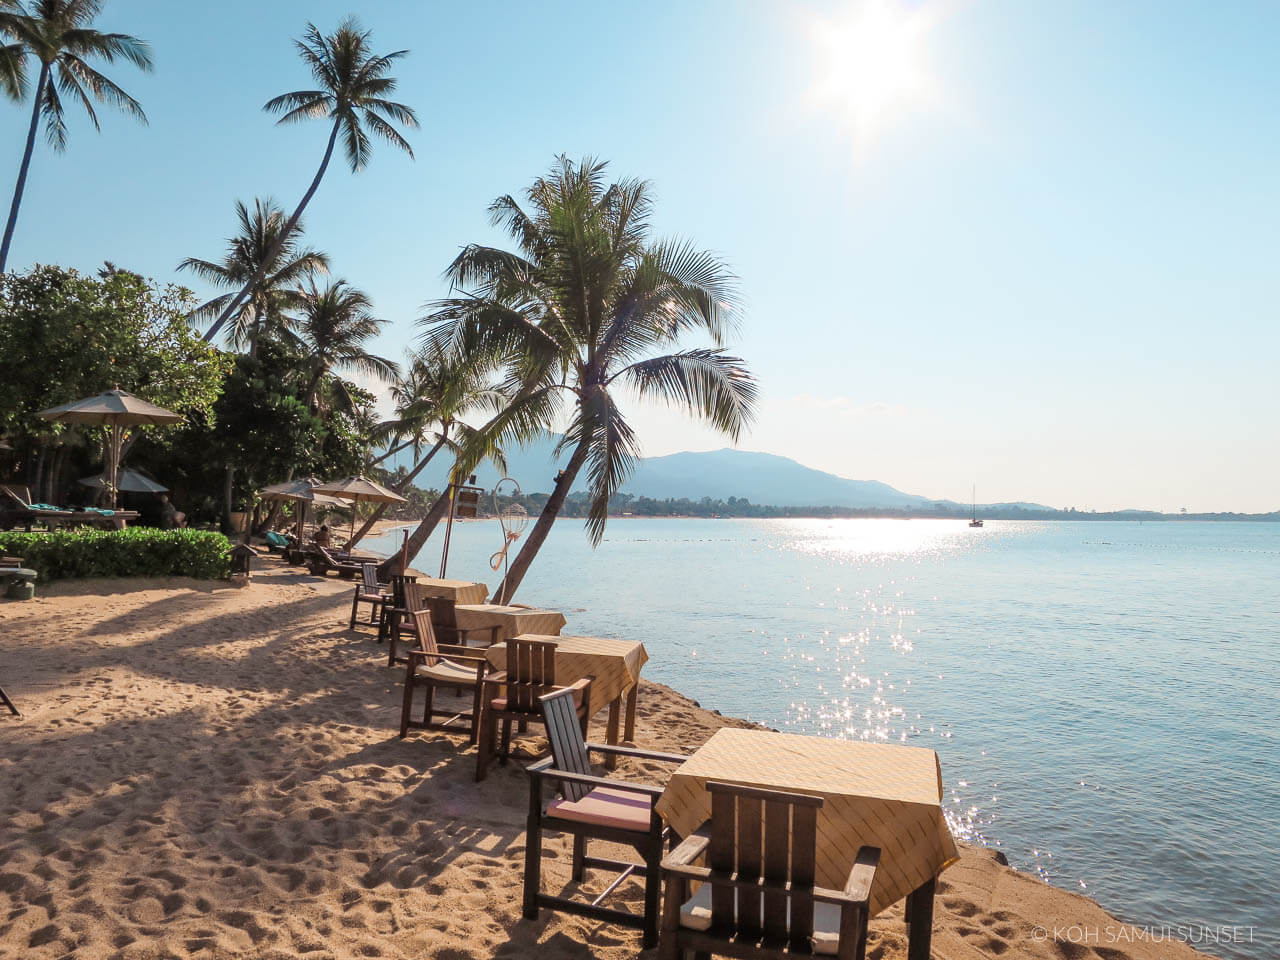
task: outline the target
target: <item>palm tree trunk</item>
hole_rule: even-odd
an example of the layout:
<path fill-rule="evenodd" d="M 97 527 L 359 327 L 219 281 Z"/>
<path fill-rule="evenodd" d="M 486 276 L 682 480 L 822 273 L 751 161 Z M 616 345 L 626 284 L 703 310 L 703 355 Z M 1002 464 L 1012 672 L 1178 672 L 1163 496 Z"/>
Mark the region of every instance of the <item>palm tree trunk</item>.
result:
<path fill-rule="evenodd" d="M 531 532 L 494 595 L 496 603 L 510 603 L 525 574 L 545 541 L 589 452 L 588 439 L 583 439 L 575 450 L 567 466 L 559 475 L 553 491 Z"/>
<path fill-rule="evenodd" d="M 408 440 L 393 446 L 384 453 L 371 461 L 370 466 L 376 465 L 384 461 L 398 452 L 412 445 L 414 440 Z"/>
<path fill-rule="evenodd" d="M 409 473 L 399 482 L 392 485 L 391 489 L 395 492 L 399 493 L 406 489 L 416 477 L 429 463 L 436 453 L 444 444 L 445 440 L 442 436 L 423 459 L 419 461 Z M 378 505 L 373 513 L 356 532 L 350 541 L 348 549 L 352 549 L 371 530 L 374 525 L 385 513 L 390 505 L 385 503 Z"/>
<path fill-rule="evenodd" d="M 439 496 L 419 525 L 410 536 L 405 550 L 410 562 L 423 547 L 438 524 L 447 515 L 450 501 L 449 490 L 447 486 L 445 491 Z M 379 577 L 382 578 L 401 571 L 401 551 L 397 551 L 393 555 L 382 562 L 378 569 Z"/>
<path fill-rule="evenodd" d="M 2 242 L 0 246 L 0 273 L 5 272 L 9 251 L 24 190 L 40 116 L 43 94 L 49 78 L 50 65 L 43 62 L 35 92 L 32 114 L 23 157 Z"/>
<path fill-rule="evenodd" d="M 326 171 L 331 158 L 339 131 L 341 120 L 335 119 L 322 161 L 308 189 L 297 207 L 278 237 L 275 244 L 242 289 L 228 303 L 226 307 L 203 337 L 204 342 L 210 342 L 244 299 L 261 280 L 296 226 L 303 212 L 315 193 Z"/>

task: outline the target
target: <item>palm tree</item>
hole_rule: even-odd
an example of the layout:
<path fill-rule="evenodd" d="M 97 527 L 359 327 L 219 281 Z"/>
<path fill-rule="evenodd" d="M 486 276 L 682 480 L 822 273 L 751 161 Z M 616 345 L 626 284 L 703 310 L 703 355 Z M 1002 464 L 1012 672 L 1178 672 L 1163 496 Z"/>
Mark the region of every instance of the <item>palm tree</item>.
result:
<path fill-rule="evenodd" d="M 590 496 L 587 530 L 593 545 L 598 544 L 606 526 L 609 500 L 632 472 L 640 452 L 637 437 L 616 403 L 620 392 L 678 407 L 736 440 L 752 419 L 757 385 L 742 361 L 721 349 L 736 323 L 739 302 L 734 277 L 717 257 L 682 242 L 650 240 L 648 226 L 651 204 L 646 182 L 629 179 L 605 185 L 605 164 L 588 160 L 576 165 L 562 155 L 548 176 L 537 179 L 527 192 L 529 212 L 507 195 L 490 205 L 491 223 L 505 227 L 518 243 L 518 253 L 474 244 L 463 249 L 446 274 L 466 295 L 437 302 L 425 318 L 429 341 L 467 358 L 476 366 L 502 368 L 515 399 L 480 432 L 488 439 L 526 441 L 545 428 L 568 422 L 556 453 L 570 452 L 549 499 L 496 595 L 511 599 L 547 536 L 579 472 L 586 466 Z M 684 333 L 709 334 L 712 347 L 674 350 Z M 465 474 L 480 452 L 472 448 L 461 464 Z"/>
<path fill-rule="evenodd" d="M 407 49 L 376 57 L 371 52 L 368 31 L 363 31 L 355 17 L 347 17 L 332 35 L 325 36 L 310 22 L 302 39 L 294 42 L 298 52 L 311 71 L 318 89 L 295 91 L 277 96 L 264 104 L 264 111 L 281 115 L 279 125 L 324 116 L 332 121 L 330 135 L 319 167 L 311 183 L 280 235 L 281 244 L 293 231 L 324 176 L 340 133 L 347 161 L 353 173 L 361 171 L 369 162 L 372 148 L 367 129 L 413 157 L 413 150 L 389 120 L 415 129 L 419 123 L 410 107 L 384 98 L 396 89 L 397 79 L 387 75 L 396 61 L 408 53 Z M 206 333 L 204 339 L 210 341 L 256 284 L 258 276 L 251 277 Z"/>
<path fill-rule="evenodd" d="M 416 463 L 395 486 L 397 492 L 407 488 L 442 448 L 448 447 L 457 457 L 463 449 L 478 443 L 476 431 L 461 419 L 466 415 L 483 411 L 496 414 L 509 400 L 502 392 L 493 388 L 479 370 L 448 354 L 439 347 L 429 344 L 411 358 L 408 369 L 391 391 L 396 403 L 396 417 L 383 425 L 382 433 L 394 450 L 402 438 L 408 438 L 404 445 L 413 447 Z M 446 489 L 409 537 L 408 554 L 412 558 L 422 549 L 447 508 L 448 493 Z M 385 506 L 379 508 L 353 540 L 358 541 L 385 511 Z M 499 450 L 487 450 L 486 455 L 505 467 Z M 421 449 L 431 443 L 424 456 Z"/>
<path fill-rule="evenodd" d="M 153 67 L 147 43 L 127 34 L 99 32 L 89 26 L 102 8 L 102 0 L 36 0 L 29 8 L 12 0 L 0 5 L 0 33 L 11 41 L 0 53 L 0 87 L 14 99 L 23 100 L 27 91 L 26 59 L 33 56 L 40 66 L 33 97 L 30 125 L 3 239 L 0 243 L 0 273 L 4 272 L 25 186 L 40 119 L 44 117 L 46 138 L 55 151 L 64 152 L 68 138 L 62 98 L 69 97 L 82 105 L 96 129 L 101 128 L 92 102 L 110 103 L 146 124 L 146 116 L 138 102 L 105 76 L 90 67 L 86 60 L 98 57 L 110 63 L 123 58 L 146 72 Z"/>
<path fill-rule="evenodd" d="M 394 362 L 368 352 L 364 344 L 377 333 L 384 321 L 374 317 L 369 297 L 343 280 L 334 281 L 321 288 L 312 280 L 296 292 L 296 334 L 298 343 L 304 354 L 308 377 L 304 392 L 311 410 L 319 411 L 321 407 L 321 384 L 326 375 L 337 369 L 351 370 L 388 381 L 395 377 L 398 368 Z M 346 396 L 345 383 L 339 378 L 334 378 L 332 385 L 347 406 L 351 406 L 351 398 Z"/>
<path fill-rule="evenodd" d="M 284 211 L 271 200 L 255 199 L 252 214 L 242 201 L 235 203 L 240 232 L 228 240 L 227 253 L 220 262 L 188 257 L 179 264 L 179 270 L 189 270 L 211 284 L 239 289 L 253 276 L 260 278 L 234 315 L 227 339 L 234 348 L 247 350 L 250 356 L 256 356 L 259 340 L 264 332 L 278 335 L 286 332 L 289 321 L 287 311 L 298 304 L 297 287 L 311 274 L 328 272 L 328 255 L 308 249 L 298 249 L 302 231 L 300 222 L 291 236 L 282 239 L 285 220 Z M 227 293 L 210 300 L 192 312 L 191 319 L 196 321 L 214 316 L 226 308 L 233 294 Z"/>

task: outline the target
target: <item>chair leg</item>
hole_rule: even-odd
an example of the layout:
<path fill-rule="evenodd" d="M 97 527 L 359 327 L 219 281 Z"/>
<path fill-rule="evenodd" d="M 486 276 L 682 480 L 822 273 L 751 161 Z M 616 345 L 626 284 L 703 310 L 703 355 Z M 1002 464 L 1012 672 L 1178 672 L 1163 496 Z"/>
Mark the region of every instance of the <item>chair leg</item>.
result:
<path fill-rule="evenodd" d="M 512 724 L 512 719 L 510 715 L 505 715 L 503 719 L 501 747 L 499 753 L 499 762 L 503 765 L 507 764 L 510 754 L 510 748 Z"/>
<path fill-rule="evenodd" d="M 476 782 L 481 782 L 485 777 L 492 758 L 496 727 L 494 715 L 492 709 L 484 709 L 478 738 L 477 761 L 475 776 Z"/>
<path fill-rule="evenodd" d="M 579 883 L 583 880 L 585 872 L 585 860 L 587 841 L 585 835 L 579 833 L 574 835 L 572 869 L 572 880 Z"/>
<path fill-rule="evenodd" d="M 434 710 L 433 706 L 435 685 L 431 683 L 426 683 L 426 688 L 423 719 L 424 726 L 430 726 L 434 715 Z"/>
<path fill-rule="evenodd" d="M 541 832 L 541 797 L 542 791 L 540 778 L 531 777 L 529 811 L 527 824 L 524 885 L 523 896 L 523 915 L 525 919 L 534 920 L 538 918 L 538 895 L 540 888 Z"/>
<path fill-rule="evenodd" d="M 480 740 L 480 722 L 482 715 L 482 709 L 484 686 L 481 682 L 474 685 L 470 729 L 469 736 L 471 744 L 476 745 Z"/>
<path fill-rule="evenodd" d="M 388 665 L 394 668 L 396 661 L 396 657 L 397 647 L 400 633 L 398 621 L 393 627 L 390 633 L 389 644 L 389 658 Z"/>
<path fill-rule="evenodd" d="M 0 702 L 9 710 L 12 715 L 20 717 L 22 716 L 19 710 L 9 697 L 2 687 L 0 687 Z"/>
<path fill-rule="evenodd" d="M 687 897 L 688 882 L 682 878 L 672 876 L 667 882 L 663 902 L 663 907 L 657 960 L 680 960 L 682 952 L 677 943 L 680 907 Z"/>
<path fill-rule="evenodd" d="M 661 883 L 661 866 L 663 843 L 660 825 L 650 841 L 645 852 L 646 863 L 643 949 L 650 949 L 658 944 L 659 902 Z"/>
<path fill-rule="evenodd" d="M 357 588 L 353 598 L 351 613 L 350 618 L 349 629 L 354 629 L 357 617 L 359 600 L 359 592 Z"/>
<path fill-rule="evenodd" d="M 401 740 L 407 736 L 411 714 L 413 697 L 413 691 L 415 684 L 411 673 L 407 672 L 406 676 L 401 718 L 400 735 Z"/>

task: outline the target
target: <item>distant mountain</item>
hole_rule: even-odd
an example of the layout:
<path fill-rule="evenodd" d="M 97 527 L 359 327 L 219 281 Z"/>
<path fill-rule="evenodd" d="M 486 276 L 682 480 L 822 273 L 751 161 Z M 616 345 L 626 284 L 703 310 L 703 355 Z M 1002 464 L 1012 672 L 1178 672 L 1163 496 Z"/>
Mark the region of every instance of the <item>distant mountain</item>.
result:
<path fill-rule="evenodd" d="M 755 504 L 781 506 L 825 506 L 855 508 L 928 508 L 940 503 L 953 507 L 964 505 L 907 494 L 881 482 L 849 479 L 807 467 L 787 457 L 725 448 L 706 452 L 685 452 L 643 459 L 623 491 L 657 499 L 745 498 Z M 508 455 L 508 472 L 526 493 L 550 492 L 559 466 L 552 452 L 559 437 L 550 437 Z M 438 488 L 444 484 L 447 467 L 443 453 L 417 480 L 418 486 Z M 490 489 L 502 475 L 487 465 L 477 473 L 477 484 Z M 411 457 L 403 454 L 389 460 L 392 469 L 399 465 L 411 466 Z M 1034 504 L 1000 504 L 1005 508 L 1045 509 Z M 573 490 L 587 487 L 581 475 Z"/>

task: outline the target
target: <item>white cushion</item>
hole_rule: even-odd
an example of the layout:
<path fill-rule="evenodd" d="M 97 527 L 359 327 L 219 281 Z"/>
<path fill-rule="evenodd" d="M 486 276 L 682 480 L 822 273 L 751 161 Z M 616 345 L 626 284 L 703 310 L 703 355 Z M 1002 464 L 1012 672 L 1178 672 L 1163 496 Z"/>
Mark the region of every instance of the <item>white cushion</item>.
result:
<path fill-rule="evenodd" d="M 836 955 L 838 951 L 841 910 L 837 905 L 814 900 L 814 930 L 810 941 L 815 954 Z M 689 900 L 682 905 L 680 913 L 680 924 L 687 928 L 702 931 L 709 929 L 712 923 L 712 887 L 710 883 L 702 883 Z M 787 906 L 788 924 L 790 920 L 790 901 L 788 897 Z M 736 899 L 734 909 L 736 921 Z"/>
<path fill-rule="evenodd" d="M 476 668 L 457 664 L 445 659 L 440 659 L 433 665 L 420 664 L 415 671 L 417 675 L 422 676 L 449 683 L 457 682 L 464 685 L 474 685 L 476 678 Z"/>

